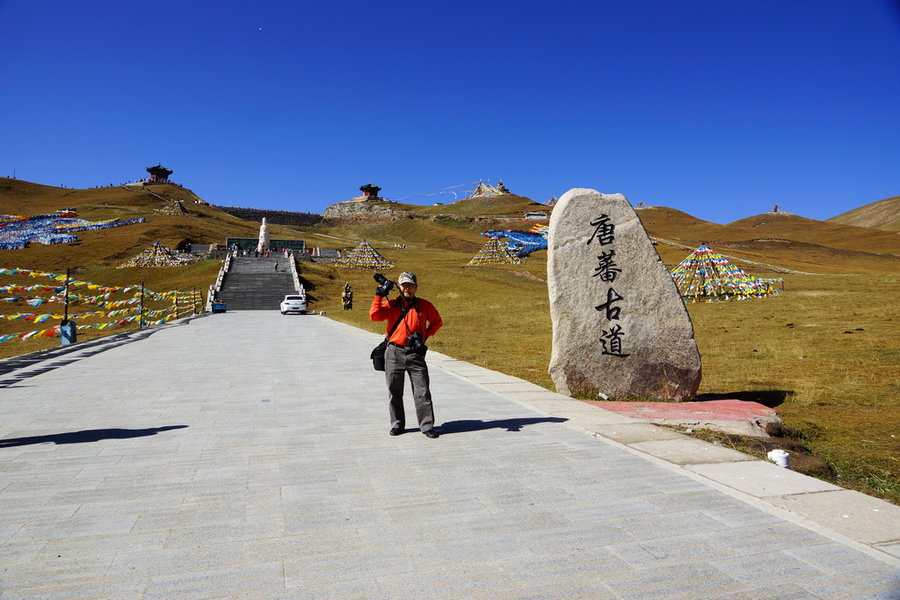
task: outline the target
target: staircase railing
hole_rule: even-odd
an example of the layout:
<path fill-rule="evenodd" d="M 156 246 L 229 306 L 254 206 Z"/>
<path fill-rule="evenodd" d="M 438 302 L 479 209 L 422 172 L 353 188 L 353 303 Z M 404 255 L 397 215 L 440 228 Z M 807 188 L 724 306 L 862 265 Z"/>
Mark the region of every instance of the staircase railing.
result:
<path fill-rule="evenodd" d="M 299 274 L 297 268 L 295 259 L 293 253 L 288 254 L 291 273 L 295 290 L 299 293 L 301 290 L 301 286 L 299 278 Z"/>
<path fill-rule="evenodd" d="M 224 278 L 230 268 L 232 259 L 232 253 L 229 252 L 224 259 L 215 283 L 210 286 L 207 296 L 206 311 L 211 313 L 212 309 L 212 304 L 215 299 L 217 299 L 218 293 L 221 289 Z"/>

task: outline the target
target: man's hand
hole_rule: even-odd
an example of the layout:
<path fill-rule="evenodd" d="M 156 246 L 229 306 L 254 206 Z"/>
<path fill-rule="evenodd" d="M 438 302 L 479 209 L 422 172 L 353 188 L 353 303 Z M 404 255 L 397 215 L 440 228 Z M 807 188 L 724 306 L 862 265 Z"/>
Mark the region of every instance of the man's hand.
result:
<path fill-rule="evenodd" d="M 394 286 L 394 281 L 387 280 L 384 284 L 380 286 L 375 289 L 375 295 L 383 297 L 387 297 L 390 292 Z"/>

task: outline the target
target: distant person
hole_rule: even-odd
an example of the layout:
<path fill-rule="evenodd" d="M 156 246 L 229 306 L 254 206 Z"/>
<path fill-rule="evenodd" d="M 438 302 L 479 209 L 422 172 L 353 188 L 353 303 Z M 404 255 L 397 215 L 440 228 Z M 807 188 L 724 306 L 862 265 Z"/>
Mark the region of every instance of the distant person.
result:
<path fill-rule="evenodd" d="M 391 301 L 387 297 L 394 284 L 390 281 L 386 281 L 376 289 L 370 310 L 370 319 L 374 321 L 387 321 L 386 336 L 393 329 L 385 354 L 385 375 L 389 393 L 390 435 L 397 436 L 405 432 L 405 414 L 403 400 L 405 376 L 409 374 L 420 431 L 429 438 L 440 437 L 434 426 L 434 417 L 429 375 L 425 357 L 427 350 L 425 342 L 439 330 L 442 325 L 441 317 L 435 307 L 425 299 L 416 297 L 417 279 L 415 273 L 403 272 L 397 280 L 401 295 Z"/>
<path fill-rule="evenodd" d="M 349 281 L 346 282 L 342 292 L 343 310 L 352 310 L 353 294 L 351 286 Z"/>
<path fill-rule="evenodd" d="M 277 273 L 278 268 L 278 264 L 277 260 L 274 264 L 274 269 Z"/>

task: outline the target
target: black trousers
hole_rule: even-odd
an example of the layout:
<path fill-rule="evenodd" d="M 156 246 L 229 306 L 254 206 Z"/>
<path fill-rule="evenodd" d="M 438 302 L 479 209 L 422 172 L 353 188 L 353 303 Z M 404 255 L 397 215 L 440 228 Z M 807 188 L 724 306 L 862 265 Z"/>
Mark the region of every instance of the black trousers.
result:
<path fill-rule="evenodd" d="M 428 369 L 425 358 L 406 348 L 389 344 L 386 349 L 385 356 L 385 375 L 389 393 L 389 411 L 392 428 L 396 427 L 405 428 L 405 413 L 403 399 L 405 376 L 409 374 L 419 427 L 422 432 L 431 429 L 434 425 L 434 417 Z"/>

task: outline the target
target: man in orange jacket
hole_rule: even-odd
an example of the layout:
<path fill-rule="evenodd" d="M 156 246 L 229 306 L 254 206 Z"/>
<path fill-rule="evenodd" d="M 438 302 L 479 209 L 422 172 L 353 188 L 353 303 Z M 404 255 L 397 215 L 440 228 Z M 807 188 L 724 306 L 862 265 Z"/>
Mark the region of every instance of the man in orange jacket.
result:
<path fill-rule="evenodd" d="M 401 317 L 402 319 L 394 329 L 385 352 L 385 373 L 389 394 L 389 408 L 391 423 L 390 435 L 395 436 L 405 432 L 405 414 L 403 400 L 405 374 L 409 373 L 420 431 L 429 438 L 437 438 L 438 434 L 434 427 L 434 418 L 429 376 L 425 356 L 427 349 L 424 342 L 437 332 L 442 325 L 441 317 L 435 307 L 425 299 L 416 297 L 417 279 L 414 273 L 404 272 L 397 278 L 401 295 L 392 300 L 386 299 L 394 283 L 388 281 L 376 288 L 369 314 L 372 321 L 387 321 L 386 336 Z"/>

